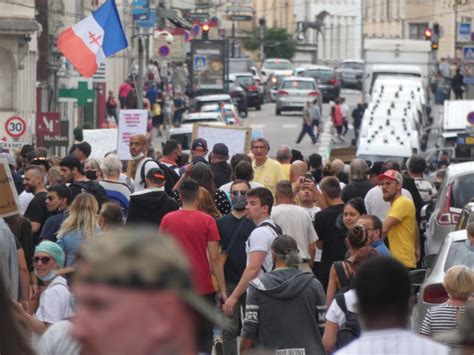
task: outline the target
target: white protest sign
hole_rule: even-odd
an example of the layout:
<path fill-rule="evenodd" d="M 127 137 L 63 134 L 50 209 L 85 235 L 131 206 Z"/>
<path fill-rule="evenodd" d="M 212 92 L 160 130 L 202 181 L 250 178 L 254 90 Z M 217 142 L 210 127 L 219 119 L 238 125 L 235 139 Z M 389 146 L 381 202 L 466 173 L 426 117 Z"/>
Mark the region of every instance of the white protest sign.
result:
<path fill-rule="evenodd" d="M 84 141 L 90 144 L 92 149 L 90 157 L 92 158 L 102 160 L 107 153 L 117 150 L 117 129 L 93 129 L 89 130 L 83 130 L 83 137 Z"/>
<path fill-rule="evenodd" d="M 146 110 L 121 110 L 119 116 L 119 124 L 118 143 L 117 154 L 120 160 L 130 160 L 131 156 L 129 150 L 129 145 L 130 137 L 137 134 L 146 134 L 148 117 L 148 114 Z"/>
<path fill-rule="evenodd" d="M 249 153 L 252 130 L 250 127 L 222 126 L 198 123 L 193 125 L 193 134 L 192 139 L 200 138 L 204 138 L 207 143 L 210 152 L 216 143 L 225 143 L 229 150 L 229 158 L 238 153 L 243 154 Z"/>

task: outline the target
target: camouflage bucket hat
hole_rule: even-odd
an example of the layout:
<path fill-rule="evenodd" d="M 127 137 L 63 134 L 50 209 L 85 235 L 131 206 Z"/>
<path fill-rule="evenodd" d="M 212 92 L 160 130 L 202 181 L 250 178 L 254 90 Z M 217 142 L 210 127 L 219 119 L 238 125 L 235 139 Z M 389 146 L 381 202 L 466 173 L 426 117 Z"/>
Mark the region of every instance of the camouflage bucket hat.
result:
<path fill-rule="evenodd" d="M 195 292 L 191 276 L 191 268 L 185 255 L 174 240 L 166 235 L 159 233 L 153 228 L 120 228 L 93 239 L 84 244 L 79 255 L 79 260 L 86 262 L 85 273 L 79 267 L 76 274 L 77 280 L 92 283 L 105 284 L 115 287 L 142 290 L 161 290 L 174 293 L 183 301 L 205 318 L 214 324 L 227 329 L 229 326 L 228 322 L 221 313 L 214 308 L 210 303 Z"/>

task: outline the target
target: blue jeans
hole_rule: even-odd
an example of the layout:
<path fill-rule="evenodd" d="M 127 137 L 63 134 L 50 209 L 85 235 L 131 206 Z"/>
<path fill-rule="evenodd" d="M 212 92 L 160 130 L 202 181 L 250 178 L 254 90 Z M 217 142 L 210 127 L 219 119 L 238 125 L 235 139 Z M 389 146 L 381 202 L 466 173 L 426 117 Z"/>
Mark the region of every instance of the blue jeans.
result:
<path fill-rule="evenodd" d="M 306 134 L 308 134 L 309 135 L 311 139 L 313 144 L 316 143 L 317 138 L 316 137 L 314 134 L 313 127 L 313 125 L 308 125 L 305 123 L 304 123 L 301 131 L 296 142 L 298 145 Z"/>

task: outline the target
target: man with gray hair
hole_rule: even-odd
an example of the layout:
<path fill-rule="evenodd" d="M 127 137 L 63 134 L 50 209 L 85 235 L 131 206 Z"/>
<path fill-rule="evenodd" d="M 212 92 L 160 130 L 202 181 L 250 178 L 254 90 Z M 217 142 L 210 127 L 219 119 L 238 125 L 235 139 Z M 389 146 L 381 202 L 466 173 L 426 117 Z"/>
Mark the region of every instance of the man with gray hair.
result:
<path fill-rule="evenodd" d="M 368 173 L 369 169 L 367 164 L 364 160 L 356 158 L 352 160 L 350 164 L 350 169 L 349 176 L 350 182 L 343 188 L 342 193 L 342 200 L 345 202 L 357 197 L 364 198 L 367 193 L 373 186 L 368 179 Z"/>
<path fill-rule="evenodd" d="M 278 149 L 276 153 L 275 159 L 281 164 L 285 175 L 285 180 L 289 180 L 291 164 L 292 156 L 291 149 L 287 146 L 283 145 L 278 148 Z"/>
<path fill-rule="evenodd" d="M 100 185 L 105 189 L 107 197 L 111 200 L 118 202 L 119 205 L 126 210 L 129 204 L 131 194 L 131 190 L 129 186 L 120 179 L 122 167 L 121 163 L 116 154 L 110 154 L 103 159 L 100 166 L 104 176 L 103 180 L 99 181 Z"/>

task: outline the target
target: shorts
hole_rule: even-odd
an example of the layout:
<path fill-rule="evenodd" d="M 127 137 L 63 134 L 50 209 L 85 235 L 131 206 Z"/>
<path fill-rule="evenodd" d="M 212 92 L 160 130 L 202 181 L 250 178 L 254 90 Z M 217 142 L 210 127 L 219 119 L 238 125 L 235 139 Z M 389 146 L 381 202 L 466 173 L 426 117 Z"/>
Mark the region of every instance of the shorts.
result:
<path fill-rule="evenodd" d="M 152 118 L 153 122 L 153 126 L 159 126 L 163 124 L 164 117 L 162 116 L 164 115 L 158 115 L 160 116 L 155 116 Z"/>

